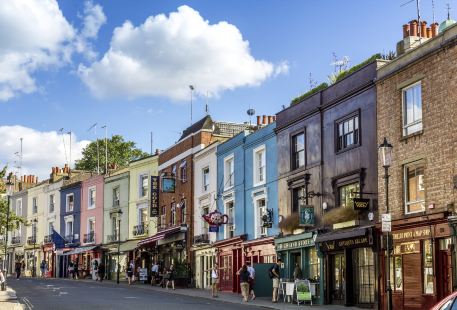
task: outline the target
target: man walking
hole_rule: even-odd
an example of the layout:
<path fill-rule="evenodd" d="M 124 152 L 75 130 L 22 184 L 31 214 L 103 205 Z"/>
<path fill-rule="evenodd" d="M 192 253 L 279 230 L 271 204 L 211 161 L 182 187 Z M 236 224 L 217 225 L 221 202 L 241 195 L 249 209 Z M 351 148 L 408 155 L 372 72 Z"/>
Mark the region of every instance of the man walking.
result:
<path fill-rule="evenodd" d="M 105 276 L 105 265 L 101 262 L 98 267 L 98 277 L 100 282 L 102 282 Z"/>
<path fill-rule="evenodd" d="M 255 279 L 255 270 L 251 262 L 248 261 L 247 264 L 247 269 L 249 273 L 249 277 L 248 281 L 249 285 L 249 295 L 251 298 L 251 300 L 255 300 L 256 296 L 255 295 L 254 289 Z"/>
<path fill-rule="evenodd" d="M 154 261 L 151 269 L 151 285 L 154 285 L 156 281 L 156 279 L 158 276 L 159 271 L 159 267 L 157 263 L 155 262 Z"/>
<path fill-rule="evenodd" d="M 211 283 L 212 291 L 211 289 L 212 297 L 214 298 L 218 297 L 218 292 L 219 276 L 218 265 L 216 264 L 215 263 L 211 271 Z"/>
<path fill-rule="evenodd" d="M 270 277 L 272 280 L 273 291 L 272 302 L 275 303 L 278 301 L 278 291 L 280 283 L 280 265 L 283 261 L 279 258 L 278 258 L 276 263 L 270 267 L 269 272 Z"/>

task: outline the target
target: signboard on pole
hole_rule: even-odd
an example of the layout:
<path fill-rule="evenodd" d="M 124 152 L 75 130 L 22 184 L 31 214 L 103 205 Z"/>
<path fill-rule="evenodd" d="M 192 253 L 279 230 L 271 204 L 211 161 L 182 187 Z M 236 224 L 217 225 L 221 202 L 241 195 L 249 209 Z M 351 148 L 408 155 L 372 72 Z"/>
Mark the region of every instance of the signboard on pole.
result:
<path fill-rule="evenodd" d="M 301 205 L 299 208 L 299 226 L 303 227 L 310 226 L 314 226 L 315 222 L 314 211 L 314 207 L 309 205 Z"/>
<path fill-rule="evenodd" d="M 151 176 L 151 198 L 150 213 L 150 217 L 158 217 L 159 215 L 159 176 Z"/>
<path fill-rule="evenodd" d="M 391 215 L 390 213 L 388 214 L 382 214 L 382 232 L 391 232 Z"/>

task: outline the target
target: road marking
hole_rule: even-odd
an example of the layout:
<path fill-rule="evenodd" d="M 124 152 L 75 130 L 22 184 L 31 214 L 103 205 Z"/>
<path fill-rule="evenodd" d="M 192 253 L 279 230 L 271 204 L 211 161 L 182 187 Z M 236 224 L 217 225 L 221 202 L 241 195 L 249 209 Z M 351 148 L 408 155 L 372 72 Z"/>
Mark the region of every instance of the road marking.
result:
<path fill-rule="evenodd" d="M 34 307 L 31 303 L 27 298 L 23 297 L 22 299 L 27 308 L 28 309 L 30 310 L 34 308 Z"/>
<path fill-rule="evenodd" d="M 64 295 L 68 294 L 68 292 L 64 292 L 60 291 L 59 294 L 60 295 Z"/>
<path fill-rule="evenodd" d="M 139 299 L 139 297 L 129 296 L 123 298 L 130 299 Z"/>

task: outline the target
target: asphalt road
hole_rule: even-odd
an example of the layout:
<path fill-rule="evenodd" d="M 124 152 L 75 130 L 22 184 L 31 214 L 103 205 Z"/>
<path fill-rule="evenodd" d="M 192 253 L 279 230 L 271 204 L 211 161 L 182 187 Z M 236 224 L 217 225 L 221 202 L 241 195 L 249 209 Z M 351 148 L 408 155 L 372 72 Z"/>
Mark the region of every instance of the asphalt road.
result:
<path fill-rule="evenodd" d="M 7 284 L 15 290 L 19 301 L 25 309 L 34 310 L 58 310 L 62 309 L 69 310 L 76 309 L 80 310 L 113 309 L 130 309 L 139 310 L 143 309 L 186 310 L 196 309 L 200 310 L 213 309 L 223 310 L 228 309 L 261 309 L 256 307 L 227 303 L 215 300 L 184 296 L 167 293 L 166 291 L 156 291 L 145 288 L 137 287 L 129 287 L 124 284 L 117 286 L 111 283 L 87 282 L 67 280 L 51 279 L 39 279 L 21 278 L 20 280 L 10 279 Z"/>

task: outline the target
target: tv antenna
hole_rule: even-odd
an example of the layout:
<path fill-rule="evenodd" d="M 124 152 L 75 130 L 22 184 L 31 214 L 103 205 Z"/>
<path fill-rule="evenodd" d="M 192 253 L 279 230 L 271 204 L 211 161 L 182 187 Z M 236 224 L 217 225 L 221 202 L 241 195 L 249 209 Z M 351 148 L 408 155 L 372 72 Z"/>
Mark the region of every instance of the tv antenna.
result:
<path fill-rule="evenodd" d="M 317 86 L 317 82 L 313 79 L 312 74 L 310 71 L 309 76 L 309 90 L 310 90 L 316 87 Z"/>
<path fill-rule="evenodd" d="M 330 64 L 334 66 L 334 71 L 335 73 L 339 73 L 343 71 L 347 70 L 348 65 L 350 61 L 350 60 L 349 56 L 344 56 L 340 59 L 338 59 L 336 54 L 337 53 L 333 52 L 333 62 Z"/>

